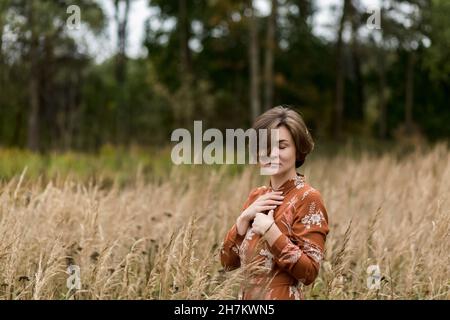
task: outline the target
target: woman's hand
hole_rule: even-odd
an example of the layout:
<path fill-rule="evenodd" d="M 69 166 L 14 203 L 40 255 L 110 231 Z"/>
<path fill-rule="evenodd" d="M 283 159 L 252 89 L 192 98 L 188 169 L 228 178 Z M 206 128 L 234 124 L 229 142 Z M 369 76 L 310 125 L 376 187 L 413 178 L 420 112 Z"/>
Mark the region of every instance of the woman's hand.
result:
<path fill-rule="evenodd" d="M 274 216 L 274 211 L 273 209 L 269 211 L 269 214 L 257 213 L 253 223 L 252 226 L 252 230 L 256 233 L 260 235 L 264 235 L 272 226 L 274 223 L 274 219 L 273 214 Z"/>
<path fill-rule="evenodd" d="M 238 232 L 241 236 L 245 234 L 249 226 L 250 221 L 255 218 L 258 213 L 265 214 L 261 213 L 268 210 L 274 210 L 278 205 L 282 204 L 282 201 L 284 198 L 281 191 L 271 192 L 264 194 L 259 197 L 245 210 L 241 214 L 237 219 L 236 223 Z"/>
<path fill-rule="evenodd" d="M 268 215 L 263 214 L 259 213 L 256 216 L 254 221 L 252 225 L 252 230 L 256 233 L 263 236 L 263 237 L 271 247 L 282 233 L 274 221 L 274 210 L 271 210 Z"/>

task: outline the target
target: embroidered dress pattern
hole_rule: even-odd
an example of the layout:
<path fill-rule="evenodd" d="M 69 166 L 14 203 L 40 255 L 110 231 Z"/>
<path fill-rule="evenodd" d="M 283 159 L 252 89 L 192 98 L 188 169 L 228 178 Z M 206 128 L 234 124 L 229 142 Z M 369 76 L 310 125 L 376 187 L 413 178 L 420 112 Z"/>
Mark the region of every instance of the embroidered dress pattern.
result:
<path fill-rule="evenodd" d="M 261 249 L 260 254 L 260 255 L 265 257 L 264 264 L 265 267 L 269 269 L 272 269 L 273 263 L 273 255 L 269 250 L 265 249 Z"/>
<path fill-rule="evenodd" d="M 294 300 L 300 300 L 300 296 L 299 289 L 295 286 L 289 286 L 289 295 L 294 297 Z"/>
<path fill-rule="evenodd" d="M 325 218 L 321 210 L 319 208 L 317 211 L 315 210 L 316 206 L 316 202 L 314 202 L 310 204 L 310 206 L 309 213 L 304 217 L 303 217 L 301 221 L 309 230 L 311 227 L 311 225 L 317 225 L 321 227 L 323 221 L 325 221 Z"/>

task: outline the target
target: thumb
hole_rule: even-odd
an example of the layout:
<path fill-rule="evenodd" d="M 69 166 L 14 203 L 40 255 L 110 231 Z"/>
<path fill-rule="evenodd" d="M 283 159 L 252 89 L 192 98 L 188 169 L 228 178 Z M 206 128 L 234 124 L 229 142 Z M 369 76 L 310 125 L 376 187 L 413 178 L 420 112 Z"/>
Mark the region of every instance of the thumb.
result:
<path fill-rule="evenodd" d="M 272 218 L 273 220 L 274 214 L 274 210 L 273 209 L 269 211 L 268 216 Z"/>

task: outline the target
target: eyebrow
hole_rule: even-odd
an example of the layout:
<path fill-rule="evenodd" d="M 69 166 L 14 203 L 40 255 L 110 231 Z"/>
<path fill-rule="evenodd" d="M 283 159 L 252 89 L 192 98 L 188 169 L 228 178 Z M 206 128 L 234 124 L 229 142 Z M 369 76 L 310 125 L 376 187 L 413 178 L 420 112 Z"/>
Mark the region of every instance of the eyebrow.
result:
<path fill-rule="evenodd" d="M 284 139 L 278 141 L 281 143 L 282 142 L 288 142 L 288 140 Z"/>

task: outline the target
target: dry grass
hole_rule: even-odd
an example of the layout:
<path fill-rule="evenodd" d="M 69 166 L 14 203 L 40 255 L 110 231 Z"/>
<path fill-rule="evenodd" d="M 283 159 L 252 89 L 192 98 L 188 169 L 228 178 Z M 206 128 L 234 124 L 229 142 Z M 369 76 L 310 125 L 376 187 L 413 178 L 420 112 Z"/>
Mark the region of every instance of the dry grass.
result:
<path fill-rule="evenodd" d="M 226 232 L 233 222 L 251 188 L 268 180 L 251 168 L 238 175 L 229 175 L 225 167 L 220 170 L 194 168 L 192 171 L 173 169 L 169 178 L 161 182 L 145 182 L 139 178 L 123 189 L 115 185 L 103 190 L 99 185 L 56 180 L 47 184 L 17 176 L 0 186 L 0 299 L 231 299 L 236 297 L 238 284 L 242 277 L 241 271 L 224 274 L 219 263 L 218 249 Z M 446 146 L 440 145 L 425 153 L 416 151 L 399 160 L 392 155 L 372 156 L 364 153 L 356 159 L 348 155 L 314 159 L 302 171 L 311 184 L 321 191 L 329 215 L 331 232 L 328 237 L 326 258 L 315 284 L 304 289 L 306 297 L 320 299 L 450 299 L 450 198 L 450 152 Z M 380 290 L 368 290 L 366 283 L 368 265 L 378 264 L 383 276 Z M 82 289 L 78 291 L 67 291 L 68 264 L 80 265 Z"/>

